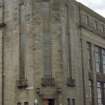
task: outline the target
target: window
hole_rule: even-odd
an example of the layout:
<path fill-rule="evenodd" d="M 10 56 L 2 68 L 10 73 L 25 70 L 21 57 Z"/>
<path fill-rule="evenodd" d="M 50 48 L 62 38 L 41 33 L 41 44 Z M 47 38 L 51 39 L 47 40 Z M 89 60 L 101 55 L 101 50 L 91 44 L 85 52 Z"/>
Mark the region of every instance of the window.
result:
<path fill-rule="evenodd" d="M 105 49 L 99 47 L 95 47 L 95 53 L 96 67 L 96 71 L 98 72 L 105 73 Z"/>
<path fill-rule="evenodd" d="M 89 16 L 88 16 L 85 14 L 84 14 L 80 17 L 83 19 L 81 19 L 83 24 L 84 24 L 88 25 L 89 23 Z"/>
<path fill-rule="evenodd" d="M 96 67 L 96 72 L 100 72 L 101 58 L 100 60 L 101 57 L 100 52 L 100 48 L 96 46 L 95 49 L 95 55 Z"/>
<path fill-rule="evenodd" d="M 105 49 L 102 49 L 102 65 L 103 73 L 105 73 Z"/>
<path fill-rule="evenodd" d="M 68 98 L 67 101 L 68 101 L 68 105 L 72 105 L 70 103 L 70 98 Z"/>
<path fill-rule="evenodd" d="M 103 100 L 102 102 L 103 99 L 102 90 L 103 92 L 102 87 L 102 83 L 101 82 L 97 82 L 97 99 L 98 105 L 103 105 Z"/>
<path fill-rule="evenodd" d="M 90 104 L 88 105 L 93 105 L 93 83 L 90 79 L 88 82 L 89 88 L 89 102 Z"/>
<path fill-rule="evenodd" d="M 28 102 L 24 102 L 24 105 L 29 105 L 29 103 Z"/>
<path fill-rule="evenodd" d="M 25 33 L 25 9 L 24 5 L 20 3 L 19 8 L 19 30 L 20 34 L 19 39 L 20 43 L 19 47 L 20 45 L 20 79 L 24 79 L 25 77 L 25 67 L 24 69 L 25 65 L 24 63 L 25 63 L 24 59 L 25 61 L 25 51 L 26 47 L 27 35 Z"/>
<path fill-rule="evenodd" d="M 98 23 L 96 19 L 94 25 L 95 23 L 95 28 L 97 31 L 98 27 Z"/>
<path fill-rule="evenodd" d="M 72 105 L 75 105 L 75 99 L 73 97 L 72 101 Z"/>
<path fill-rule="evenodd" d="M 99 23 L 98 26 L 98 30 L 99 32 L 103 32 L 103 24 Z"/>
<path fill-rule="evenodd" d="M 17 105 L 21 105 L 20 101 L 19 103 L 18 101 Z"/>
<path fill-rule="evenodd" d="M 70 98 L 72 99 L 68 98 L 67 101 L 68 101 L 68 105 L 75 105 L 75 98 Z"/>
<path fill-rule="evenodd" d="M 102 29 L 103 31 L 102 32 L 104 33 L 104 24 L 102 24 Z"/>
<path fill-rule="evenodd" d="M 91 54 L 91 45 L 88 41 L 87 43 L 87 47 L 88 59 L 88 66 L 89 64 L 88 68 L 89 66 L 89 71 L 93 70 L 92 69 L 92 61 L 91 57 L 92 59 Z"/>

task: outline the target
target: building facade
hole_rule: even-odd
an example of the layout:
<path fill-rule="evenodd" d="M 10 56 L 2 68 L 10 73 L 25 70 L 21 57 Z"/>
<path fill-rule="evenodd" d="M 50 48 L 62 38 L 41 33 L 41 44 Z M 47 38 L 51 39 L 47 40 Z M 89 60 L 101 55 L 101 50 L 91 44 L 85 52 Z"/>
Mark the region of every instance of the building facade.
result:
<path fill-rule="evenodd" d="M 81 4 L 73 0 L 0 0 L 0 105 L 105 105 L 105 19 L 93 11 Z"/>

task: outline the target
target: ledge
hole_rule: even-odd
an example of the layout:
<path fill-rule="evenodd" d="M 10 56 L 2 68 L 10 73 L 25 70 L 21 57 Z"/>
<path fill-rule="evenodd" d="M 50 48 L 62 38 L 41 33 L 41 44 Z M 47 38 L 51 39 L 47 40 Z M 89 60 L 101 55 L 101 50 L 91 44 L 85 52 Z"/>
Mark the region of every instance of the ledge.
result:
<path fill-rule="evenodd" d="M 40 96 L 46 98 L 44 97 L 49 98 L 55 97 L 55 94 L 59 94 L 57 95 L 62 94 L 63 91 L 61 87 L 52 87 L 48 88 L 50 87 L 42 88 L 44 87 L 38 87 L 40 88 L 36 88 L 36 93 Z"/>
<path fill-rule="evenodd" d="M 16 84 L 19 89 L 24 89 L 28 87 L 28 84 L 26 79 L 24 79 L 20 80 L 22 79 L 18 80 L 17 79 Z"/>

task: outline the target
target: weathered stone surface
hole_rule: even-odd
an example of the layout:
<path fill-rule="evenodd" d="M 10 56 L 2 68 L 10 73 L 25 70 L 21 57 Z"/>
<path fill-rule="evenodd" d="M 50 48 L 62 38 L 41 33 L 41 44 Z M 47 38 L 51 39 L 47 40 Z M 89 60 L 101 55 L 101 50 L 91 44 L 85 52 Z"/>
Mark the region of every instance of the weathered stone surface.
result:
<path fill-rule="evenodd" d="M 38 105 L 43 105 L 43 99 L 47 99 L 55 98 L 55 105 L 68 105 L 67 100 L 68 98 L 75 99 L 77 105 L 85 105 L 83 104 L 89 105 L 89 101 L 88 97 L 89 93 L 88 82 L 88 74 L 87 55 L 86 42 L 88 41 L 92 43 L 92 53 L 94 57 L 94 45 L 98 45 L 105 48 L 105 42 L 104 38 L 105 32 L 105 19 L 92 11 L 86 7 L 72 0 L 13 0 L 4 0 L 4 9 L 3 6 L 3 2 L 0 1 L 0 105 L 16 105 L 20 102 L 22 104 L 28 101 L 29 105 L 33 105 L 36 98 L 38 101 Z M 96 104 L 96 83 L 95 60 L 92 56 L 93 62 L 93 70 L 94 92 L 94 101 Z M 22 34 L 26 35 L 27 37 L 25 41 L 25 46 L 24 50 L 20 49 L 20 35 Z M 24 69 L 20 69 L 20 54 L 20 50 L 24 52 L 23 62 Z M 20 15 L 20 6 L 25 6 L 21 13 L 24 13 L 24 20 Z M 21 24 L 20 19 L 21 17 L 24 21 L 24 27 L 20 28 Z M 25 73 L 22 82 L 20 77 L 21 73 Z M 69 7 L 67 13 L 67 6 Z M 96 28 L 96 23 L 98 24 Z M 47 78 L 50 76 L 52 78 Z M 44 85 L 43 87 L 42 82 Z M 21 71 L 24 70 L 24 72 Z"/>

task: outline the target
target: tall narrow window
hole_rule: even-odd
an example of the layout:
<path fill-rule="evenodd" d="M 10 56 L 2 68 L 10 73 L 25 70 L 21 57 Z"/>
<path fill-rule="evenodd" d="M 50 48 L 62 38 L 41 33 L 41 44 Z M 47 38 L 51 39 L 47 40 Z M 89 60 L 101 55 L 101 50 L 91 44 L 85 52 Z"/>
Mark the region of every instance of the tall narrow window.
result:
<path fill-rule="evenodd" d="M 87 47 L 88 59 L 88 64 L 89 70 L 91 73 L 92 67 L 92 62 L 91 49 L 91 43 L 87 42 Z"/>
<path fill-rule="evenodd" d="M 25 11 L 23 3 L 22 5 L 19 5 L 19 20 L 20 18 L 19 22 L 20 26 L 19 25 L 20 29 L 20 79 L 24 79 L 25 77 L 25 61 L 24 63 L 25 59 L 25 50 L 26 40 L 25 27 Z"/>
<path fill-rule="evenodd" d="M 29 105 L 29 103 L 28 102 L 24 102 L 24 105 Z"/>
<path fill-rule="evenodd" d="M 96 72 L 100 72 L 101 70 L 100 71 L 101 67 L 101 52 L 100 48 L 96 46 L 95 49 L 95 55 L 96 67 Z"/>
<path fill-rule="evenodd" d="M 105 73 L 105 49 L 102 49 L 102 65 L 103 73 Z"/>
<path fill-rule="evenodd" d="M 89 105 L 93 105 L 93 83 L 90 79 L 88 82 L 89 88 Z"/>
<path fill-rule="evenodd" d="M 75 105 L 75 98 L 72 98 L 72 105 Z"/>
<path fill-rule="evenodd" d="M 42 10 L 43 26 L 43 30 L 42 45 L 42 52 L 43 56 L 42 54 L 43 58 L 43 64 L 44 72 L 43 70 L 44 74 L 44 77 L 42 79 L 42 86 L 55 86 L 54 78 L 52 76 L 52 39 L 50 31 L 50 5 L 48 1 L 43 1 L 42 6 L 43 7 Z"/>
<path fill-rule="evenodd" d="M 96 67 L 96 71 L 98 72 L 105 73 L 105 49 L 99 47 L 95 47 L 95 53 Z"/>
<path fill-rule="evenodd" d="M 71 104 L 70 98 L 67 99 L 68 105 L 72 105 Z"/>
<path fill-rule="evenodd" d="M 103 84 L 103 98 L 104 96 L 103 100 L 104 105 L 105 103 L 105 81 Z"/>
<path fill-rule="evenodd" d="M 85 15 L 87 14 L 82 14 L 81 18 L 81 22 L 86 25 L 89 25 L 89 16 Z"/>
<path fill-rule="evenodd" d="M 102 90 L 102 86 L 101 82 L 97 82 L 97 99 L 98 105 L 103 105 L 103 99 Z"/>
<path fill-rule="evenodd" d="M 51 69 L 51 41 L 50 26 L 50 7 L 49 2 L 44 2 L 43 5 L 43 9 L 42 7 L 43 11 L 42 9 L 43 19 L 43 59 L 44 61 L 43 60 L 44 66 L 44 78 L 51 78 L 52 74 Z"/>
<path fill-rule="evenodd" d="M 72 78 L 72 70 L 71 57 L 71 45 L 70 41 L 71 43 L 70 38 L 70 18 L 69 20 L 70 16 L 70 12 L 69 14 L 70 10 L 69 12 L 69 6 L 70 5 L 66 4 L 66 33 L 67 39 L 66 37 L 67 41 L 68 42 L 66 42 L 68 46 L 67 45 L 68 51 L 67 49 L 68 54 L 67 52 L 68 59 L 67 63 L 68 61 L 68 67 L 69 77 Z"/>
<path fill-rule="evenodd" d="M 98 27 L 98 23 L 97 20 L 94 21 L 95 28 L 97 31 Z"/>

